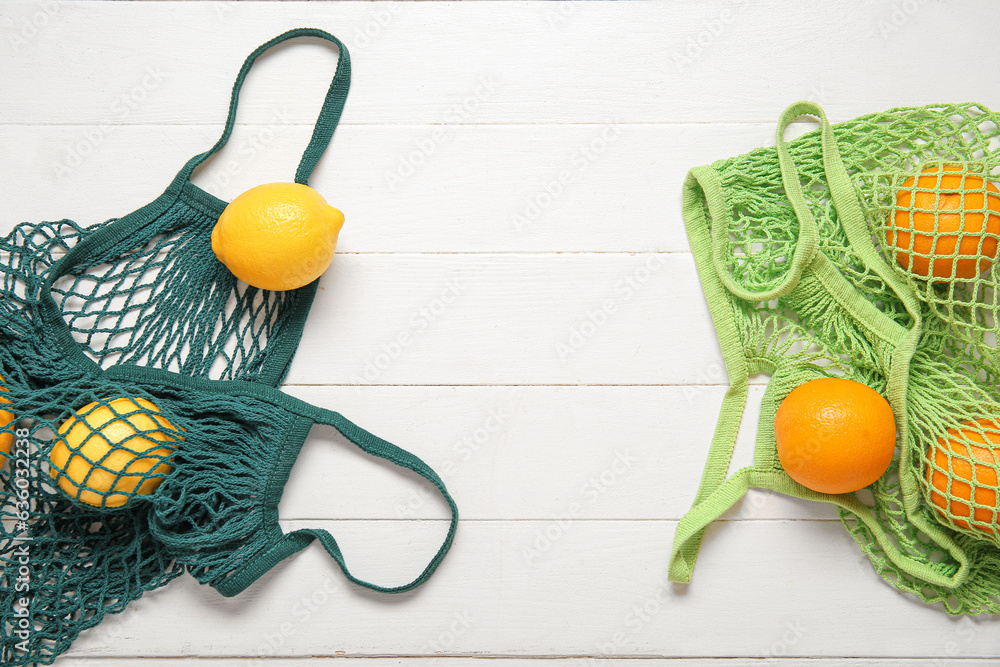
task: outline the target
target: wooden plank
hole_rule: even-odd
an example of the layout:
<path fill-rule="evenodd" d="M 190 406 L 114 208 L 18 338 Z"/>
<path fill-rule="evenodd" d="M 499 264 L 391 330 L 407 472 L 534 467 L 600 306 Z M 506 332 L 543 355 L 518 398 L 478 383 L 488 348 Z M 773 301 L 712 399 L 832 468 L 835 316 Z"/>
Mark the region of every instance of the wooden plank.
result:
<path fill-rule="evenodd" d="M 338 411 L 360 425 L 418 455 L 443 477 L 466 520 L 548 519 L 565 515 L 571 503 L 581 507 L 574 519 L 678 519 L 688 511 L 697 489 L 725 388 L 721 387 L 314 387 L 290 386 L 288 392 L 312 403 Z M 316 427 L 307 442 L 294 469 L 281 505 L 283 519 L 442 519 L 448 515 L 435 490 L 416 476 L 364 456 L 328 427 Z M 725 517 L 732 520 L 798 518 L 837 519 L 833 506 L 804 501 L 764 491 L 753 491 Z M 762 387 L 754 386 L 732 469 L 751 464 Z"/>
<path fill-rule="evenodd" d="M 288 384 L 405 385 L 611 384 L 696 385 L 728 384 L 713 326 L 690 255 L 665 253 L 609 254 L 359 254 L 338 256 L 323 278 L 287 380 Z"/>
<path fill-rule="evenodd" d="M 337 246 L 339 252 L 393 252 L 688 251 L 681 215 L 681 188 L 687 169 L 773 142 L 774 124 L 736 125 L 455 125 L 341 126 L 332 145 L 311 182 L 348 219 Z M 18 222 L 70 218 L 86 225 L 126 214 L 158 196 L 190 157 L 210 147 L 221 133 L 221 126 L 129 125 L 0 125 L 0 179 L 9 188 L 0 219 L 0 233 Z M 311 128 L 278 123 L 273 126 L 238 125 L 228 146 L 197 175 L 195 183 L 226 200 L 262 182 L 291 180 Z"/>
<path fill-rule="evenodd" d="M 982 84 L 982 63 L 1000 55 L 993 34 L 1000 8 L 986 0 L 975 1 L 958 13 L 939 3 L 854 0 L 820 4 L 716 0 L 703 3 L 618 4 L 610 1 L 558 4 L 526 2 L 426 3 L 151 3 L 139 10 L 124 4 L 5 2 L 1 8 L 4 36 L 0 64 L 0 118 L 15 123 L 220 122 L 239 63 L 258 45 L 287 28 L 311 24 L 329 29 L 347 41 L 355 68 L 354 86 L 344 119 L 346 123 L 585 122 L 773 122 L 792 101 L 810 97 L 825 104 L 835 120 L 901 105 L 973 100 L 1000 107 L 1000 92 Z M 302 100 L 295 120 L 313 121 L 335 60 L 332 50 L 295 44 L 260 65 L 248 85 L 244 119 L 268 123 L 275 100 Z M 971 48 L 928 51 L 928 44 L 976 44 Z"/>
<path fill-rule="evenodd" d="M 649 253 L 643 254 L 410 255 L 349 255 L 338 257 L 324 277 L 287 382 L 301 384 L 717 384 L 721 358 L 710 318 L 690 255 Z"/>
<path fill-rule="evenodd" d="M 417 592 L 389 599 L 348 586 L 327 556 L 313 545 L 235 599 L 227 599 L 185 577 L 155 592 L 78 640 L 71 657 L 126 656 L 285 657 L 482 655 L 636 657 L 873 657 L 988 658 L 1000 652 L 1000 638 L 991 619 L 956 618 L 902 595 L 879 578 L 841 526 L 831 522 L 724 522 L 710 528 L 692 585 L 671 585 L 663 578 L 674 523 L 655 521 L 575 521 L 564 527 L 553 521 L 465 522 L 453 550 L 435 578 Z M 442 523 L 349 521 L 294 523 L 286 527 L 321 526 L 336 534 L 358 575 L 391 584 L 410 579 L 434 550 L 444 528 Z"/>

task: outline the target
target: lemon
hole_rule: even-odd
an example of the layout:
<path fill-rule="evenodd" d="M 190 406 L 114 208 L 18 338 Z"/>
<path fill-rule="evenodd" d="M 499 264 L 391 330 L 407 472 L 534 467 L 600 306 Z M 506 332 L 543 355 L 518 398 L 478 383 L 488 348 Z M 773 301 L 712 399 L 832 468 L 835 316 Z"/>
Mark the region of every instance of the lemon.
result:
<path fill-rule="evenodd" d="M 258 288 L 277 291 L 291 290 L 311 283 L 324 273 L 332 261 L 339 233 L 344 221 L 343 213 L 329 205 L 320 194 L 309 186 L 295 183 L 272 183 L 254 187 L 235 198 L 222 213 L 212 233 L 212 248 L 219 260 L 239 279 Z"/>
<path fill-rule="evenodd" d="M 8 411 L 0 410 L 0 455 L 5 456 L 10 454 L 14 440 L 14 433 L 9 431 L 15 419 L 15 415 Z M 5 381 L 2 375 L 0 375 L 0 392 L 9 392 L 9 389 L 3 384 Z M 10 400 L 0 394 L 0 403 L 10 403 Z M 0 461 L 0 467 L 2 467 L 2 461 Z"/>
<path fill-rule="evenodd" d="M 49 457 L 51 465 L 50 474 L 64 492 L 81 502 L 98 507 L 121 507 L 134 495 L 145 495 L 153 492 L 162 483 L 162 477 L 150 478 L 146 475 L 167 475 L 173 468 L 163 460 L 174 453 L 174 441 L 183 440 L 178 429 L 169 422 L 155 405 L 146 399 L 122 397 L 109 401 L 91 403 L 78 410 L 57 429 L 61 438 L 51 450 Z"/>

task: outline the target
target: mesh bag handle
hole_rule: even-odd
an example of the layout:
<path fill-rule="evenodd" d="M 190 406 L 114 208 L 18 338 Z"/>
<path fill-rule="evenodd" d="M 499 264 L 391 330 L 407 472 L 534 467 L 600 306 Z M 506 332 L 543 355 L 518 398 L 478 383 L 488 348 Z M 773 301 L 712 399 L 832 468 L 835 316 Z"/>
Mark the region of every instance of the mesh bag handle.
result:
<path fill-rule="evenodd" d="M 758 292 L 746 289 L 735 281 L 726 266 L 726 261 L 730 248 L 730 217 L 723 215 L 721 224 L 713 225 L 712 234 L 713 259 L 716 271 L 724 286 L 739 298 L 750 301 L 776 299 L 789 293 L 796 287 L 804 270 L 815 259 L 819 246 L 819 237 L 817 224 L 804 199 L 794 163 L 789 153 L 783 134 L 787 125 L 803 113 L 802 109 L 806 102 L 800 102 L 787 108 L 779 120 L 776 134 L 778 155 L 785 191 L 799 222 L 799 231 L 796 246 L 786 275 L 777 286 L 769 290 Z"/>
<path fill-rule="evenodd" d="M 313 423 L 331 426 L 367 454 L 389 461 L 400 467 L 413 471 L 431 483 L 446 501 L 450 510 L 450 524 L 446 537 L 432 559 L 415 579 L 407 584 L 391 587 L 381 586 L 358 578 L 350 572 L 341 550 L 333 535 L 322 529 L 302 529 L 280 536 L 276 542 L 234 571 L 215 587 L 223 596 L 230 597 L 237 595 L 282 561 L 305 548 L 317 538 L 336 563 L 349 581 L 366 588 L 383 593 L 400 593 L 414 589 L 428 580 L 450 549 L 458 526 L 458 508 L 441 479 L 429 466 L 416 456 L 372 434 L 335 412 L 294 401 L 298 405 L 307 409 L 305 428 Z"/>
<path fill-rule="evenodd" d="M 820 106 L 804 100 L 788 107 L 779 120 L 776 139 L 778 158 L 785 192 L 800 224 L 799 241 L 787 275 L 779 286 L 765 293 L 751 292 L 736 284 L 726 267 L 724 254 L 729 235 L 728 216 L 720 214 L 711 234 L 713 267 L 699 263 L 699 273 L 717 276 L 718 282 L 742 300 L 756 301 L 781 297 L 793 289 L 808 266 L 828 286 L 835 285 L 843 307 L 863 320 L 876 314 L 887 320 L 838 274 L 834 266 L 819 249 L 816 223 L 803 197 L 797 171 L 783 135 L 788 123 L 801 115 L 813 115 L 820 120 L 824 171 L 833 201 L 854 251 L 901 297 L 914 323 L 908 330 L 894 323 L 875 322 L 890 334 L 895 330 L 896 346 L 890 365 L 888 393 L 900 430 L 904 434 L 900 468 L 905 510 L 915 525 L 946 550 L 960 566 L 952 573 L 942 572 L 900 550 L 870 510 L 855 494 L 830 495 L 814 492 L 794 482 L 785 472 L 766 468 L 759 450 L 755 466 L 747 467 L 726 478 L 747 396 L 748 373 L 777 370 L 758 365 L 751 368 L 735 343 L 738 339 L 731 321 L 716 317 L 722 341 L 724 355 L 731 375 L 731 386 L 725 397 L 700 486 L 691 510 L 678 522 L 668 570 L 670 580 L 689 583 L 707 525 L 733 506 L 752 487 L 764 488 L 792 496 L 831 503 L 852 513 L 868 528 L 889 559 L 904 572 L 928 582 L 949 587 L 961 586 L 970 572 L 969 556 L 940 526 L 924 520 L 916 510 L 920 499 L 919 483 L 912 471 L 907 444 L 906 395 L 909 364 L 921 335 L 920 308 L 913 293 L 877 253 L 871 241 L 860 204 L 837 147 L 834 131 Z M 693 169 L 685 184 L 685 215 L 693 246 L 706 243 L 703 221 L 704 210 L 697 201 L 698 179 L 716 179 L 715 173 L 705 168 Z M 705 289 L 711 305 L 718 289 L 706 281 Z M 709 200 L 709 212 L 719 213 L 722 202 Z M 773 376 L 764 399 L 774 401 Z"/>
<path fill-rule="evenodd" d="M 329 41 L 336 45 L 339 51 L 337 68 L 318 117 L 309 143 L 304 152 L 295 175 L 295 183 L 306 184 L 323 153 L 331 140 L 342 113 L 350 87 L 351 67 L 349 52 L 345 45 L 333 35 L 323 30 L 312 28 L 298 28 L 286 32 L 261 45 L 247 57 L 234 83 L 226 125 L 223 134 L 213 147 L 189 160 L 178 174 L 178 179 L 188 180 L 195 169 L 222 148 L 228 141 L 234 128 L 240 91 L 250 70 L 258 57 L 271 48 L 288 40 L 303 37 L 315 37 Z"/>
<path fill-rule="evenodd" d="M 195 425 L 189 421 L 185 437 L 193 443 L 174 460 L 174 477 L 182 485 L 163 493 L 175 480 L 169 479 L 151 498 L 156 507 L 151 523 L 152 536 L 193 570 L 216 569 L 204 580 L 226 597 L 235 596 L 282 561 L 318 539 L 352 583 L 380 592 L 397 593 L 416 588 L 431 576 L 450 549 L 458 527 L 458 508 L 443 481 L 422 459 L 360 427 L 337 412 L 318 407 L 259 382 L 221 381 L 180 375 L 162 370 L 126 364 L 108 368 L 103 377 L 136 385 L 154 387 L 165 396 L 184 397 L 187 404 L 198 397 L 221 396 L 246 401 L 237 408 L 256 424 L 280 422 L 287 425 L 255 442 L 240 440 L 233 432 L 205 431 L 199 436 Z M 441 546 L 417 578 L 403 586 L 387 587 L 367 582 L 352 575 L 333 535 L 322 529 L 304 529 L 285 534 L 279 524 L 278 507 L 294 465 L 313 425 L 329 425 L 364 452 L 418 474 L 436 488 L 450 508 L 450 526 Z M 246 533 L 240 527 L 238 537 L 221 529 L 215 518 L 197 518 L 190 514 L 198 493 L 187 487 L 207 466 L 214 468 L 221 462 L 216 453 L 229 460 L 224 471 L 212 473 L 211 479 L 198 477 L 200 486 L 220 484 L 220 476 L 255 475 L 244 477 L 253 497 L 240 513 L 261 510 Z M 212 551 L 232 552 L 232 541 L 243 542 L 255 551 L 231 559 L 230 555 L 220 560 L 211 557 Z M 241 463 L 235 452 L 266 460 L 258 472 L 256 462 Z M 223 533 L 219 542 L 204 541 L 200 529 Z M 206 504 L 210 514 L 216 509 L 214 499 Z M 235 408 L 224 405 L 225 415 Z"/>

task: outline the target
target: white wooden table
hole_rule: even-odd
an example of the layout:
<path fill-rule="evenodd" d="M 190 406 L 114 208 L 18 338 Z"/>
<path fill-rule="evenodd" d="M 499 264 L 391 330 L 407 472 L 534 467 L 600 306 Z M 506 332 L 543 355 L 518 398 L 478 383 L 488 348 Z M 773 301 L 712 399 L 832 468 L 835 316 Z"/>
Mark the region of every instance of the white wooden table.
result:
<path fill-rule="evenodd" d="M 247 53 L 289 27 L 313 26 L 332 31 L 349 44 L 356 77 L 341 126 L 312 184 L 348 216 L 334 266 L 325 277 L 285 390 L 341 413 L 417 454 L 443 473 L 464 517 L 453 551 L 427 586 L 397 598 L 368 593 L 349 585 L 317 545 L 301 553 L 237 598 L 226 599 L 186 577 L 154 592 L 82 637 L 56 665 L 235 667 L 239 665 L 478 666 L 485 657 L 509 667 L 622 663 L 637 667 L 913 665 L 994 665 L 1000 652 L 1000 628 L 994 618 L 958 619 L 900 594 L 876 576 L 830 508 L 757 491 L 711 528 L 692 585 L 676 587 L 665 580 L 673 529 L 693 498 L 727 379 L 681 223 L 680 187 L 686 169 L 773 142 L 775 120 L 786 105 L 803 97 L 821 102 L 834 122 L 898 105 L 973 100 L 999 108 L 1000 8 L 992 3 L 883 2 L 759 3 L 718 1 L 702 3 L 356 2 L 197 3 L 3 2 L 0 9 L 0 232 L 19 222 L 68 217 L 86 224 L 127 213 L 157 196 L 188 157 L 207 148 L 220 133 L 232 80 Z M 445 509 L 418 480 L 368 459 L 317 428 L 297 465 L 281 509 L 286 526 L 324 526 L 337 535 L 358 574 L 389 585 L 408 581 L 431 555 L 445 531 Z M 261 181 L 290 180 L 331 74 L 336 52 L 313 42 L 279 49 L 261 61 L 247 82 L 236 135 L 196 182 L 226 200 Z M 751 406 L 736 458 L 749 462 L 755 415 Z M 449 288 L 458 296 L 446 306 L 436 300 Z M 758 378 L 750 397 L 759 401 L 765 378 Z M 402 332 L 411 344 L 392 347 Z"/>

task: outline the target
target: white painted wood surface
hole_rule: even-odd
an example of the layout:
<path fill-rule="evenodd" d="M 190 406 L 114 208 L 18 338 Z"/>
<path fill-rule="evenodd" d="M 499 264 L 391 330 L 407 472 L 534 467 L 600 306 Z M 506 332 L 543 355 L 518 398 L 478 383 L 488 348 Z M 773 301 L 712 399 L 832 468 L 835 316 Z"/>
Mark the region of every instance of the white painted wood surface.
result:
<path fill-rule="evenodd" d="M 285 29 L 309 24 L 339 34 L 350 46 L 356 75 L 342 124 L 312 183 L 348 215 L 336 262 L 324 280 L 286 390 L 335 410 L 412 451 L 441 472 L 464 512 L 454 550 L 430 583 L 410 595 L 386 598 L 351 587 L 317 546 L 299 554 L 237 599 L 227 600 L 185 578 L 155 592 L 83 636 L 58 665 L 235 667 L 241 665 L 477 665 L 492 657 L 511 667 L 628 663 L 631 667 L 927 665 L 992 666 L 1000 650 L 995 619 L 956 619 L 895 592 L 865 562 L 830 508 L 756 491 L 711 529 L 691 586 L 666 584 L 666 561 L 674 527 L 693 497 L 727 379 L 682 228 L 680 186 L 687 168 L 773 142 L 774 122 L 785 105 L 805 97 L 821 102 L 835 121 L 897 105 L 973 100 L 998 108 L 1000 95 L 988 76 L 999 55 L 1000 8 L 990 2 L 716 2 L 699 3 L 522 2 L 100 3 L 3 2 L 0 7 L 0 232 L 21 221 L 70 217 L 85 224 L 124 214 L 158 195 L 187 158 L 212 144 L 220 131 L 232 80 L 247 52 Z M 288 527 L 325 526 L 337 535 L 357 573 L 391 585 L 412 578 L 445 532 L 444 507 L 411 476 L 363 458 L 325 429 L 313 430 L 280 509 Z M 331 73 L 336 54 L 313 43 L 285 46 L 260 62 L 247 82 L 235 137 L 195 182 L 225 199 L 259 182 L 290 179 Z M 761 386 L 755 386 L 736 456 L 749 463 Z M 575 335 L 591 315 L 603 321 L 590 336 Z M 434 302 L 448 288 L 458 296 L 442 310 Z M 401 332 L 413 342 L 395 351 Z"/>

